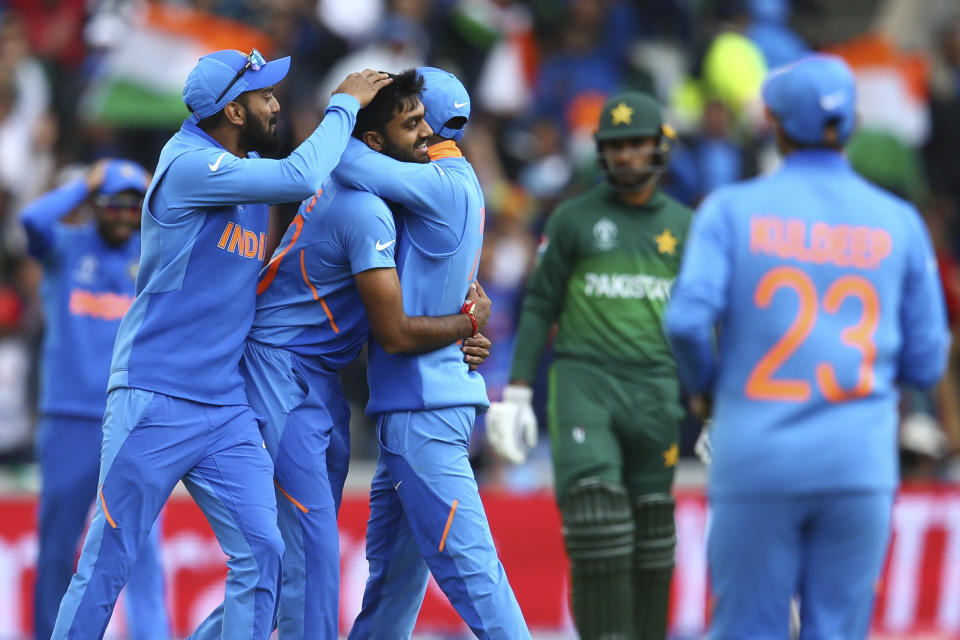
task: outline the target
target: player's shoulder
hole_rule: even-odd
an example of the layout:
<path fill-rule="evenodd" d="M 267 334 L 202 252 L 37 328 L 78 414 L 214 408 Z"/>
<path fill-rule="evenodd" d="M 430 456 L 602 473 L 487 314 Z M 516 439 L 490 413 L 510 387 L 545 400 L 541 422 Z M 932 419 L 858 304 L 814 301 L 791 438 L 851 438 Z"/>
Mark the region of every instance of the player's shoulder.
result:
<path fill-rule="evenodd" d="M 374 213 L 389 212 L 389 207 L 380 197 L 372 193 L 342 185 L 337 185 L 335 194 L 331 203 L 337 211 L 349 217 L 353 212 Z"/>
<path fill-rule="evenodd" d="M 386 202 L 374 194 L 339 184 L 334 184 L 329 188 L 336 189 L 324 212 L 324 223 L 337 228 L 348 229 L 352 227 L 358 227 L 376 220 L 389 220 L 392 225 L 393 214 Z"/>
<path fill-rule="evenodd" d="M 196 178 L 222 171 L 230 164 L 242 160 L 222 147 L 209 144 L 192 143 L 181 148 L 179 154 L 170 162 L 168 173 L 179 174 L 184 177 Z"/>
<path fill-rule="evenodd" d="M 559 201 L 550 216 L 556 220 L 580 220 L 589 215 L 596 210 L 598 205 L 604 206 L 608 198 L 609 187 L 602 183 L 590 187 Z"/>
<path fill-rule="evenodd" d="M 660 209 L 668 210 L 671 216 L 689 222 L 692 218 L 694 213 L 692 208 L 672 196 L 661 189 L 657 190 Z"/>

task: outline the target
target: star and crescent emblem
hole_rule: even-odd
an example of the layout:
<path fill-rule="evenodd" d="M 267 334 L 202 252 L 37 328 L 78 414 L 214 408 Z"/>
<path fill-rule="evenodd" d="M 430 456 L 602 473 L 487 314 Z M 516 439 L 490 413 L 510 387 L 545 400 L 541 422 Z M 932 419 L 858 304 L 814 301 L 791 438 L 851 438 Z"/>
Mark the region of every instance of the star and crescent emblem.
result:
<path fill-rule="evenodd" d="M 622 101 L 610 111 L 613 126 L 622 124 L 627 125 L 632 124 L 632 117 L 635 110 L 624 102 Z"/>
<path fill-rule="evenodd" d="M 659 253 L 664 254 L 674 255 L 678 241 L 678 239 L 673 235 L 669 229 L 664 229 L 660 234 L 654 237 L 657 247 Z"/>

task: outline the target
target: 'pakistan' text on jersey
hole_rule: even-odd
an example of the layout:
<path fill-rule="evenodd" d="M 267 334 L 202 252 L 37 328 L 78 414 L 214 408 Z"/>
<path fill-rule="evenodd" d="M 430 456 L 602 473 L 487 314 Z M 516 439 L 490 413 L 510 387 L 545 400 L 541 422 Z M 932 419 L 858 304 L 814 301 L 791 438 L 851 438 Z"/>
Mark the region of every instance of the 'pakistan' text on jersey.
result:
<path fill-rule="evenodd" d="M 353 126 L 360 103 L 345 93 L 332 97 L 321 126 L 285 160 L 236 157 L 190 121 L 165 145 L 144 203 L 142 222 L 142 254 L 135 301 L 122 322 L 114 351 L 109 388 L 133 387 L 203 403 L 219 405 L 246 404 L 242 378 L 237 368 L 253 317 L 256 299 L 256 280 L 264 259 L 269 203 L 299 201 L 315 193 L 335 165 Z"/>
<path fill-rule="evenodd" d="M 140 250 L 140 234 L 134 234 L 122 246 L 114 247 L 105 244 L 94 220 L 80 226 L 61 224 L 60 219 L 80 205 L 90 193 L 81 177 L 43 196 L 23 210 L 21 219 L 28 236 L 30 253 L 43 263 L 44 275 L 40 290 L 44 308 L 46 328 L 44 335 L 39 409 L 44 414 L 102 419 L 106 403 L 106 388 L 112 350 L 121 319 L 133 302 Z"/>
<path fill-rule="evenodd" d="M 805 493 L 823 490 L 891 490 L 897 485 L 897 382 L 929 387 L 943 374 L 948 342 L 942 293 L 929 236 L 916 209 L 858 177 L 839 152 L 806 150 L 791 153 L 777 173 L 715 191 L 703 204 L 696 216 L 666 322 L 688 391 L 714 393 L 713 462 L 711 466 L 711 492 L 714 496 L 763 493 L 770 491 Z M 719 325 L 719 364 L 712 348 L 713 326 Z M 768 455 L 770 451 L 790 451 L 789 457 Z"/>
<path fill-rule="evenodd" d="M 459 313 L 479 264 L 484 220 L 484 203 L 481 188 L 474 172 L 452 140 L 429 147 L 431 163 L 423 164 L 402 162 L 371 150 L 357 140 L 351 140 L 334 174 L 342 182 L 403 205 L 404 209 L 398 216 L 396 264 L 400 278 L 405 310 L 408 316 L 439 316 Z M 368 368 L 370 396 L 367 412 L 373 414 L 400 411 L 428 410 L 461 406 L 487 407 L 489 403 L 481 374 L 470 370 L 457 343 L 419 355 L 389 354 L 372 340 Z"/>
<path fill-rule="evenodd" d="M 690 210 L 658 190 L 645 205 L 637 207 L 623 203 L 610 185 L 602 184 L 559 204 L 548 220 L 539 248 L 539 264 L 529 280 L 524 305 L 524 328 L 545 338 L 554 320 L 558 322 L 555 356 L 599 363 L 614 363 L 662 371 L 671 376 L 676 366 L 662 329 L 662 320 L 676 275 L 691 217 Z M 519 335 L 510 379 L 534 381 L 545 339 Z"/>
<path fill-rule="evenodd" d="M 370 193 L 345 187 L 331 179 L 326 182 L 318 195 L 304 202 L 284 236 L 270 264 L 263 270 L 258 288 L 257 304 L 250 339 L 319 360 L 329 369 L 338 370 L 355 358 L 369 337 L 370 327 L 353 276 L 358 273 L 376 268 L 394 268 L 396 233 L 392 212 L 380 198 Z"/>

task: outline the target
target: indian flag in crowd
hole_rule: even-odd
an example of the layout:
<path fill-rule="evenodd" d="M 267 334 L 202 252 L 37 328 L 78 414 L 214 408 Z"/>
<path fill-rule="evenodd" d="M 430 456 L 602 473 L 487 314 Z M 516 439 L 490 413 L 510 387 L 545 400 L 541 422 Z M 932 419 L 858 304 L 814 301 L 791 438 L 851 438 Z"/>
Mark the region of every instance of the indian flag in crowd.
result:
<path fill-rule="evenodd" d="M 232 48 L 248 52 L 255 47 L 269 58 L 272 44 L 266 34 L 245 24 L 188 8 L 156 3 L 145 3 L 132 17 L 132 23 L 107 54 L 99 76 L 93 80 L 84 95 L 82 113 L 86 120 L 127 128 L 175 127 L 189 114 L 182 100 L 182 88 L 187 76 L 200 57 L 215 50 Z"/>

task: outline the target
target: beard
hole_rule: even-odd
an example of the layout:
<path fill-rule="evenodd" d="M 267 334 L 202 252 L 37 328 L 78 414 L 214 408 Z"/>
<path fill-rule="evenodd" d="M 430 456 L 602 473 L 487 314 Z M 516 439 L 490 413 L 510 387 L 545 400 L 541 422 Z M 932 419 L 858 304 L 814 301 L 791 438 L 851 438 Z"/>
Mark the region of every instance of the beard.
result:
<path fill-rule="evenodd" d="M 239 146 L 243 149 L 257 152 L 261 157 L 270 158 L 275 156 L 280 147 L 280 138 L 276 126 L 276 116 L 272 116 L 266 123 L 257 118 L 253 117 L 245 119 L 239 133 Z"/>
<path fill-rule="evenodd" d="M 418 140 L 414 146 L 408 148 L 393 143 L 388 137 L 384 136 L 382 147 L 380 152 L 390 157 L 403 162 L 416 163 L 429 163 L 429 156 L 418 153 L 417 148 L 424 144 L 425 140 Z"/>

